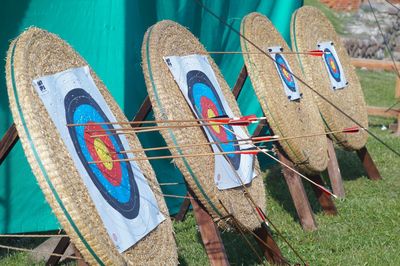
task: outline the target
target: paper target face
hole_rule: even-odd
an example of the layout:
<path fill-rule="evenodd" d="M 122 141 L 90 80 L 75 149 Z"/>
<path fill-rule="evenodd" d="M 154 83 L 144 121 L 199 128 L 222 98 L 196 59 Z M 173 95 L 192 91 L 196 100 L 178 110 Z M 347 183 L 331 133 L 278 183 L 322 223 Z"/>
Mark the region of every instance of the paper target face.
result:
<path fill-rule="evenodd" d="M 333 42 L 324 42 L 317 44 L 317 49 L 324 51 L 323 60 L 326 69 L 331 83 L 332 89 L 336 90 L 345 88 L 348 84 L 341 64 L 335 49 Z"/>
<path fill-rule="evenodd" d="M 296 84 L 293 75 L 288 71 L 289 67 L 288 64 L 284 58 L 281 54 L 276 54 L 275 58 L 276 62 L 281 79 L 283 80 L 287 87 L 289 89 L 293 92 L 296 92 Z"/>
<path fill-rule="evenodd" d="M 164 57 L 164 60 L 178 85 L 187 103 L 197 118 L 201 119 L 208 118 L 212 118 L 221 116 L 234 117 L 233 113 L 218 83 L 215 73 L 206 56 L 194 54 L 180 57 L 178 56 L 172 56 Z M 215 162 L 214 180 L 218 189 L 227 189 L 236 187 L 250 183 L 255 176 L 253 169 L 253 155 L 237 154 L 233 153 L 240 150 L 252 148 L 249 144 L 238 145 L 240 139 L 245 139 L 249 138 L 246 132 L 239 126 L 224 125 L 204 126 L 203 128 L 206 136 L 209 142 L 214 142 L 211 146 L 214 153 L 227 152 L 233 152 L 228 154 L 217 154 L 214 156 Z"/>
<path fill-rule="evenodd" d="M 158 204 L 148 183 L 137 163 L 129 160 L 134 158 L 134 154 L 121 152 L 130 150 L 127 138 L 120 134 L 112 134 L 114 129 L 121 128 L 118 123 L 107 102 L 99 91 L 90 74 L 89 67 L 84 67 L 71 69 L 34 80 L 33 84 L 60 136 L 79 175 L 87 189 L 90 197 L 100 217 L 102 222 L 110 237 L 119 252 L 123 252 L 144 237 L 153 230 L 165 219 L 159 210 Z M 106 124 L 110 122 L 116 124 Z"/>
<path fill-rule="evenodd" d="M 325 54 L 324 55 L 325 64 L 327 65 L 328 69 L 329 72 L 334 79 L 338 82 L 342 81 L 341 80 L 341 75 L 339 67 L 335 58 L 332 54 L 331 50 L 327 48 L 325 49 L 324 50 Z"/>
<path fill-rule="evenodd" d="M 290 101 L 299 100 L 301 97 L 297 83 L 292 73 L 293 73 L 291 69 L 289 64 L 284 56 L 281 52 L 284 51 L 282 47 L 277 46 L 275 47 L 268 47 L 268 51 L 272 57 L 275 61 L 274 64 L 280 78 L 285 91 L 286 95 Z"/>
<path fill-rule="evenodd" d="M 207 76 L 202 71 L 194 70 L 187 73 L 188 96 L 199 118 L 212 118 L 220 116 L 226 116 L 226 113 L 219 97 L 213 85 Z M 222 143 L 218 146 L 222 152 L 227 152 L 238 151 L 241 149 L 237 145 L 237 137 L 232 133 L 233 129 L 231 125 L 224 125 L 224 127 L 217 125 L 214 126 L 206 127 L 215 142 L 222 142 L 233 141 L 228 143 Z M 239 168 L 241 155 L 239 154 L 227 154 L 226 157 L 232 164 L 236 170 Z"/>
<path fill-rule="evenodd" d="M 125 150 L 118 135 L 110 135 L 110 129 L 114 129 L 112 125 L 102 125 L 98 123 L 110 122 L 100 107 L 90 95 L 81 88 L 70 90 L 64 100 L 64 104 L 66 112 L 66 120 L 68 124 L 88 124 L 84 126 L 69 127 L 68 129 L 75 148 L 80 159 L 91 179 L 108 203 L 125 217 L 129 219 L 137 218 L 140 206 L 140 200 L 138 188 L 129 162 L 109 162 L 112 160 L 127 159 L 126 154 L 118 153 Z M 88 164 L 92 161 L 104 161 L 104 162 L 93 164 Z M 106 136 L 91 137 L 97 134 Z"/>

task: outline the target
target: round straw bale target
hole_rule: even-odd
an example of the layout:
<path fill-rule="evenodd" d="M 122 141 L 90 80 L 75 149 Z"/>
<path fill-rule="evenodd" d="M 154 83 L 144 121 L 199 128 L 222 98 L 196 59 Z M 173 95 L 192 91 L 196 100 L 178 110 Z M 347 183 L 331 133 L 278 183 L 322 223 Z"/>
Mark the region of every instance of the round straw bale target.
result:
<path fill-rule="evenodd" d="M 196 118 L 163 58 L 167 56 L 205 55 L 216 76 L 218 83 L 227 102 L 236 117 L 241 116 L 236 100 L 214 61 L 208 54 L 203 46 L 194 35 L 182 26 L 172 21 L 165 20 L 158 23 L 147 30 L 142 47 L 143 69 L 149 96 L 152 103 L 155 116 L 157 120 L 190 120 Z M 242 187 L 219 190 L 214 182 L 215 161 L 214 154 L 210 156 L 188 157 L 179 158 L 174 161 L 184 176 L 191 189 L 213 218 L 217 221 L 219 226 L 223 227 L 228 226 L 225 219 L 218 219 L 231 213 L 238 221 L 249 229 L 254 229 L 260 227 L 260 223 L 251 203 L 245 195 Z M 209 142 L 204 132 L 199 126 L 181 129 L 173 128 L 160 131 L 169 146 L 186 145 Z M 265 209 L 266 200 L 263 179 L 258 175 L 250 184 L 246 185 L 247 191 L 261 209 Z M 184 150 L 174 148 L 170 149 L 172 155 L 213 153 L 210 145 L 191 147 Z M 254 158 L 254 170 L 256 174 L 260 174 L 259 166 L 256 158 Z M 224 210 L 225 206 L 229 213 Z"/>
<path fill-rule="evenodd" d="M 75 164 L 59 131 L 33 85 L 33 79 L 88 65 L 85 61 L 72 47 L 55 35 L 37 28 L 30 28 L 12 42 L 7 55 L 6 74 L 8 91 L 12 113 L 24 151 L 40 186 L 46 198 L 63 228 L 81 253 L 85 261 L 91 264 L 108 265 L 129 265 L 148 264 L 152 265 L 177 264 L 177 253 L 171 223 L 168 217 L 151 232 L 134 245 L 121 253 L 117 249 L 111 238 L 115 239 L 115 235 L 110 236 L 107 231 L 84 182 L 78 171 L 79 166 Z M 153 171 L 148 161 L 139 161 L 137 164 L 148 181 L 150 187 L 153 192 L 160 211 L 165 215 L 168 211 Z M 104 85 L 93 71 L 89 68 L 94 83 L 117 121 L 128 121 Z M 136 149 L 141 148 L 138 138 L 134 135 L 127 135 L 126 140 L 131 148 Z M 116 202 L 125 208 L 126 216 L 134 215 L 130 201 L 134 197 L 130 194 L 128 204 Z M 129 166 L 118 163 L 106 166 L 110 170 L 117 166 L 126 170 Z M 128 176 L 130 185 L 137 181 L 136 176 Z M 88 94 L 82 89 L 79 97 L 90 98 Z M 137 155 L 143 157 L 146 155 L 142 152 Z M 116 141 L 121 137 L 110 137 Z M 63 104 L 54 101 L 52 105 Z M 111 204 L 107 208 L 117 208 Z M 75 96 L 79 94 L 74 90 Z"/>
<path fill-rule="evenodd" d="M 327 166 L 327 142 L 322 121 L 316 105 L 313 100 L 311 93 L 290 73 L 301 76 L 301 70 L 294 54 L 284 54 L 292 51 L 270 21 L 264 16 L 258 13 L 252 13 L 243 18 L 240 33 L 268 54 L 272 51 L 271 47 L 282 47 L 281 54 L 276 52 L 277 69 L 271 54 L 269 58 L 249 42 L 241 37 L 241 45 L 246 66 L 253 86 L 264 113 L 273 132 L 283 138 L 289 137 L 289 139 L 280 141 L 280 145 L 291 160 L 303 171 L 307 173 L 314 173 L 323 171 Z M 294 100 L 288 96 L 287 89 L 295 91 L 295 82 L 297 83 L 300 99 Z M 323 135 L 290 139 L 290 137 L 318 134 L 319 132 Z M 285 70 L 290 67 L 292 73 Z M 282 67 L 281 63 L 285 65 L 289 67 Z"/>
<path fill-rule="evenodd" d="M 293 50 L 298 51 L 304 51 L 316 49 L 322 49 L 317 46 L 324 42 L 331 42 L 337 54 L 336 60 L 331 53 L 324 54 L 323 58 L 299 55 L 299 60 L 308 84 L 341 110 L 361 124 L 363 128 L 368 128 L 368 119 L 365 101 L 360 83 L 345 48 L 342 43 L 333 26 L 322 12 L 315 8 L 311 7 L 302 7 L 293 14 L 291 24 L 291 37 Z M 347 117 L 341 113 L 329 103 L 318 95 L 313 93 L 328 131 L 340 131 L 347 128 L 357 125 Z M 333 139 L 341 146 L 350 150 L 357 150 L 365 146 L 368 136 L 366 132 L 362 131 L 356 134 L 337 133 L 333 134 Z M 337 80 L 343 79 L 347 79 L 348 85 L 340 89 L 334 89 L 330 76 Z M 329 64 L 323 63 L 326 59 Z M 341 69 L 339 66 L 339 61 L 341 64 Z"/>

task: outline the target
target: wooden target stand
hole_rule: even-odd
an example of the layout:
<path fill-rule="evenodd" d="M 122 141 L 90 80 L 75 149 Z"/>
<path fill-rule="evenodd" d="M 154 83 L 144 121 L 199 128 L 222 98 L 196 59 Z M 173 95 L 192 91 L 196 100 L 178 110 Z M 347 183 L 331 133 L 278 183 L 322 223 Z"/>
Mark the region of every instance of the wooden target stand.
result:
<path fill-rule="evenodd" d="M 229 263 L 223 243 L 218 229 L 213 220 L 204 207 L 195 197 L 195 195 L 189 190 L 187 196 L 182 204 L 178 213 L 172 218 L 182 222 L 191 204 L 192 205 L 195 218 L 198 225 L 203 244 L 211 265 L 229 265 Z M 315 230 L 317 226 L 315 219 L 300 176 L 284 166 L 283 168 L 283 174 L 296 209 L 301 224 L 304 230 Z M 256 240 L 262 250 L 264 255 L 268 261 L 274 264 L 283 264 L 284 262 L 279 248 L 272 237 L 271 233 L 263 227 L 254 232 L 262 241 Z M 341 174 L 332 140 L 328 136 L 328 150 L 329 160 L 327 170 L 333 191 L 338 197 L 344 197 L 345 195 Z M 4 160 L 17 142 L 19 138 L 15 125 L 13 123 L 6 132 L 0 142 L 0 166 Z M 382 178 L 375 164 L 366 147 L 356 151 L 370 180 L 378 180 Z M 321 191 L 318 187 L 313 186 L 314 192 L 322 208 L 326 214 L 335 215 L 337 211 L 331 197 Z M 152 108 L 149 98 L 146 97 L 135 117 L 132 121 L 143 121 L 150 112 Z M 234 87 L 232 91 L 235 97 L 238 97 L 248 76 L 247 69 L 243 66 Z M 71 243 L 69 237 L 64 237 L 59 240 L 57 245 L 52 253 L 63 254 Z M 295 167 L 294 163 L 290 160 L 278 145 L 277 154 L 279 160 L 293 168 Z M 59 256 L 50 256 L 45 265 L 57 265 L 61 257 Z M 320 175 L 317 175 L 308 177 L 318 184 L 325 185 Z M 263 127 L 267 124 L 260 123 L 254 132 L 253 137 L 259 136 Z M 78 266 L 88 265 L 82 260 L 78 260 Z M 76 257 L 82 257 L 76 248 L 74 248 Z M 140 127 L 142 124 L 136 124 L 132 127 Z"/>

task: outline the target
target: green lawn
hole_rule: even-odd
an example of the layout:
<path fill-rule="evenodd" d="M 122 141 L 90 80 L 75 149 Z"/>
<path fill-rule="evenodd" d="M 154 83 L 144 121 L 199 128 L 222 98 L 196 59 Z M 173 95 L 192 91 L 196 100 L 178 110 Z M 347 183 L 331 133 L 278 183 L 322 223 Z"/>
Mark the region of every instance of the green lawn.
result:
<path fill-rule="evenodd" d="M 360 78 L 361 85 L 364 89 L 365 98 L 368 105 L 373 106 L 377 106 L 386 107 L 391 106 L 395 102 L 394 97 L 395 89 L 394 91 L 396 76 L 394 72 L 379 71 L 375 71 L 357 70 L 357 73 Z"/>

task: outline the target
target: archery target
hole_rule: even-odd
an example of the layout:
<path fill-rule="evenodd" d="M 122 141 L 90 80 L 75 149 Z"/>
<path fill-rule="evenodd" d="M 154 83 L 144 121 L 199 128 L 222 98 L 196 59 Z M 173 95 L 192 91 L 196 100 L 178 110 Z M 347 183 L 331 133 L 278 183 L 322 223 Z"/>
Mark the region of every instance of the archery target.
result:
<path fill-rule="evenodd" d="M 137 217 L 140 205 L 140 200 L 138 188 L 131 168 L 129 162 L 111 162 L 112 160 L 127 159 L 126 154 L 118 153 L 125 150 L 118 135 L 108 135 L 113 132 L 109 130 L 115 128 L 111 125 L 99 125 L 98 123 L 110 122 L 100 107 L 95 101 L 87 92 L 80 88 L 69 91 L 64 100 L 64 104 L 66 112 L 66 120 L 68 124 L 88 124 L 84 126 L 68 127 L 69 132 L 75 148 L 80 159 L 91 179 L 97 188 L 110 205 L 128 219 L 133 219 Z M 97 161 L 101 163 L 89 164 L 90 161 Z M 93 134 L 98 134 L 98 137 L 92 137 Z M 102 132 L 102 136 L 95 132 Z"/>
<path fill-rule="evenodd" d="M 325 66 L 329 76 L 331 84 L 333 90 L 344 89 L 348 84 L 341 64 L 335 49 L 333 42 L 329 41 L 330 42 L 322 42 L 317 44 L 317 48 L 324 52 L 323 58 Z"/>
<path fill-rule="evenodd" d="M 293 73 L 287 61 L 282 53 L 284 48 L 277 46 L 274 47 L 268 47 L 268 51 L 274 60 L 274 64 L 278 73 L 287 96 L 290 101 L 299 100 L 301 97 L 297 83 L 294 77 L 291 73 Z"/>
<path fill-rule="evenodd" d="M 85 184 L 108 233 L 119 251 L 122 252 L 129 248 L 145 236 L 156 227 L 165 219 L 160 212 L 155 198 L 139 166 L 133 161 L 119 161 L 133 158 L 132 154 L 120 152 L 130 150 L 127 140 L 123 134 L 113 134 L 115 129 L 122 128 L 118 125 L 109 123 L 117 122 L 106 102 L 99 92 L 92 78 L 88 67 L 81 67 L 67 70 L 50 76 L 40 77 L 32 82 L 58 130 L 68 150 L 81 177 Z M 76 126 L 65 126 L 73 124 Z"/>
<path fill-rule="evenodd" d="M 202 118 L 212 118 L 216 117 L 227 116 L 220 99 L 211 82 L 208 78 L 205 73 L 197 70 L 192 70 L 187 73 L 188 96 L 192 105 L 194 107 L 197 117 Z M 218 142 L 222 142 L 233 141 L 228 143 L 221 143 L 218 147 L 221 152 L 231 152 L 240 150 L 236 137 L 232 132 L 234 128 L 230 125 L 215 125 L 208 127 L 206 129 L 212 137 L 213 141 Z M 241 154 L 226 154 L 225 156 L 232 164 L 235 170 L 239 169 Z"/>
<path fill-rule="evenodd" d="M 199 55 L 190 55 L 182 57 L 174 56 L 165 57 L 164 60 L 172 74 L 187 102 L 198 119 L 218 117 L 222 116 L 233 117 L 233 113 L 229 106 L 224 98 L 213 71 L 209 64 L 207 57 Z M 223 155 L 215 155 L 215 170 L 214 177 L 215 183 L 219 189 L 225 189 L 237 187 L 242 185 L 250 183 L 255 176 L 253 169 L 253 155 L 235 154 L 227 154 Z M 226 125 L 204 126 L 203 128 L 209 141 L 219 143 L 211 145 L 214 152 L 233 152 L 250 148 L 250 145 L 238 145 L 238 140 L 250 138 L 241 127 Z M 219 142 L 233 141 L 229 143 L 221 143 Z M 207 121 L 201 123 L 208 123 Z"/>

